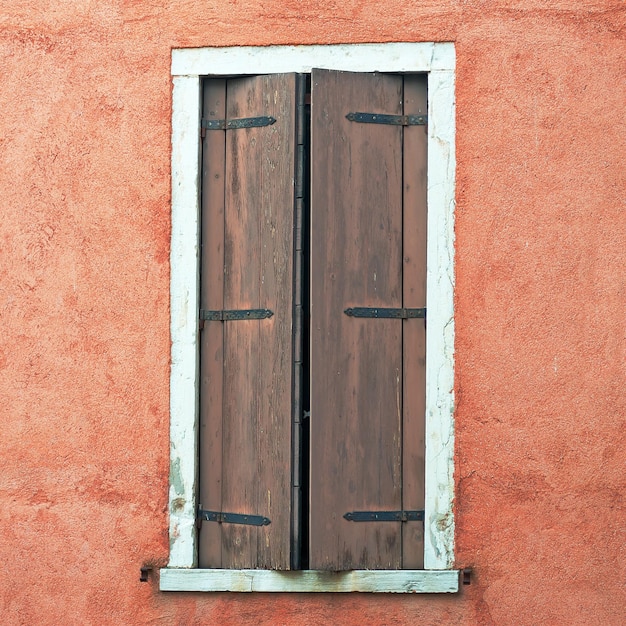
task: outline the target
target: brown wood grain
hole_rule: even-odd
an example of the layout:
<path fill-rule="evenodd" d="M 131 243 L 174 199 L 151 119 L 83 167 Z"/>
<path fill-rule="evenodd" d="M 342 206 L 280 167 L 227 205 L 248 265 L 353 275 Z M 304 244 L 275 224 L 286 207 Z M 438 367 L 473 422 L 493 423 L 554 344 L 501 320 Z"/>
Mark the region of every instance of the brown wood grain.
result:
<path fill-rule="evenodd" d="M 426 128 L 421 126 L 401 127 L 350 122 L 344 117 L 348 112 L 426 113 L 426 77 L 355 74 L 315 70 L 312 77 L 311 358 L 310 567 L 316 570 L 423 568 L 423 525 L 419 522 L 349 522 L 342 517 L 347 511 L 424 509 L 425 322 L 421 319 L 363 319 L 347 317 L 343 311 L 349 306 L 418 307 L 426 305 Z M 298 512 L 299 438 L 292 424 L 300 417 L 302 388 L 298 376 L 302 354 L 297 341 L 301 301 L 301 251 L 294 218 L 303 207 L 293 188 L 297 148 L 295 75 L 205 81 L 203 117 L 234 118 L 272 115 L 279 121 L 270 127 L 208 132 L 204 142 L 201 307 L 212 309 L 271 308 L 272 319 L 207 323 L 201 337 L 201 452 L 200 501 L 205 509 L 268 516 L 273 522 L 264 527 L 204 522 L 200 535 L 200 566 L 205 567 L 286 569 L 295 565 L 300 527 Z"/>
<path fill-rule="evenodd" d="M 352 510 L 397 510 L 401 508 L 402 358 L 402 321 L 394 319 L 354 319 L 343 314 L 345 307 L 359 306 L 402 307 L 402 132 L 401 127 L 350 122 L 345 117 L 348 112 L 402 113 L 402 78 L 397 76 L 314 70 L 312 74 L 311 307 L 311 494 L 310 565 L 312 569 L 342 570 L 358 568 L 381 569 L 401 567 L 400 522 L 348 522 L 342 515 Z"/>
<path fill-rule="evenodd" d="M 409 126 L 404 129 L 403 268 L 403 306 L 409 308 L 426 307 L 426 278 L 427 206 L 427 126 Z M 402 498 L 404 510 L 424 510 L 425 432 L 425 360 L 426 354 L 425 319 L 408 319 L 403 321 L 403 488 Z M 424 537 L 424 527 L 422 522 L 402 523 L 403 568 L 418 569 L 423 567 Z M 413 75 L 404 77 L 404 115 L 427 114 L 427 75 Z"/>
<path fill-rule="evenodd" d="M 223 376 L 223 347 L 224 327 L 223 323 L 206 323 L 200 335 L 200 460 L 199 503 L 205 510 L 222 511 L 222 430 Z M 225 132 L 206 132 L 203 142 L 202 164 L 201 275 L 200 304 L 202 309 L 219 310 L 224 309 L 224 205 L 225 183 Z M 213 523 L 204 523 L 199 534 L 199 567 L 220 567 L 222 562 L 221 547 L 221 525 Z M 203 119 L 221 119 L 225 118 L 226 83 L 224 79 L 204 80 L 203 87 Z"/>
<path fill-rule="evenodd" d="M 262 527 L 224 523 L 218 525 L 221 535 L 221 563 L 216 567 L 286 569 L 290 567 L 292 347 L 293 290 L 293 237 L 295 113 L 295 75 L 280 75 L 232 79 L 227 82 L 226 117 L 230 119 L 271 115 L 278 120 L 272 126 L 225 131 L 225 174 L 224 263 L 212 269 L 223 272 L 223 308 L 228 309 L 268 308 L 275 314 L 269 319 L 206 323 L 223 325 L 223 361 L 221 511 L 266 516 L 272 521 L 270 525 Z"/>

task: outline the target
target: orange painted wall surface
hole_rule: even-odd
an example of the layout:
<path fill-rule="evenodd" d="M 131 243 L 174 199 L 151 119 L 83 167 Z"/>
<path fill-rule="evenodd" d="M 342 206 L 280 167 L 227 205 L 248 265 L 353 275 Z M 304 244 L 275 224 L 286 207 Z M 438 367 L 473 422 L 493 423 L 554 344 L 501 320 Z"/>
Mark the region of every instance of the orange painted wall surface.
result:
<path fill-rule="evenodd" d="M 1 134 L 0 378 L 0 624 L 297 624 L 620 625 L 626 623 L 626 390 L 626 43 L 626 6 L 622 0 L 432 0 L 260 1 L 11 0 L 0 7 Z M 456 373 L 456 565 L 474 568 L 473 583 L 454 596 L 179 594 L 158 592 L 158 581 L 138 582 L 141 564 L 166 564 L 168 454 L 171 47 L 389 41 L 454 41 L 457 53 Z"/>

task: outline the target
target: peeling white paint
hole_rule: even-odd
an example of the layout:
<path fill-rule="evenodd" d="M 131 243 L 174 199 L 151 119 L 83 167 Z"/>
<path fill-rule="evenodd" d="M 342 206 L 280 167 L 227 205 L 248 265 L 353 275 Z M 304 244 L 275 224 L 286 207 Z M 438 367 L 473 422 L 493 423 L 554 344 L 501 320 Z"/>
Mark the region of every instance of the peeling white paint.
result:
<path fill-rule="evenodd" d="M 180 483 L 170 486 L 170 568 L 192 568 L 196 566 L 196 535 L 195 526 L 197 458 L 197 359 L 198 261 L 200 77 L 204 75 L 228 75 L 282 72 L 310 72 L 313 67 L 349 71 L 428 72 L 428 82 L 428 214 L 426 440 L 425 570 L 449 570 L 454 562 L 453 472 L 454 430 L 454 327 L 453 304 L 454 276 L 455 126 L 455 52 L 453 43 L 390 43 L 383 44 L 288 46 L 182 49 L 172 51 L 173 98 L 172 141 L 171 355 L 171 463 L 176 463 Z M 195 570 L 184 575 L 180 570 L 162 570 L 161 588 L 182 590 L 187 583 L 196 590 L 206 590 L 206 573 L 217 575 L 207 570 Z M 283 580 L 283 590 L 325 590 L 312 587 L 310 572 L 291 572 L 288 579 L 278 572 L 265 572 L 257 578 L 277 592 Z M 232 590 L 243 582 L 240 573 L 223 569 L 222 585 Z M 421 580 L 434 580 L 434 574 L 453 575 L 452 571 L 434 572 L 423 571 Z M 383 578 L 381 573 L 374 587 L 360 590 L 376 591 Z"/>
<path fill-rule="evenodd" d="M 237 47 L 217 48 L 173 49 L 171 72 L 174 76 L 216 75 L 297 72 L 309 73 L 313 68 L 363 72 L 429 72 L 435 70 L 454 70 L 455 52 L 453 43 L 383 43 L 362 44 L 295 46 Z"/>
<path fill-rule="evenodd" d="M 170 257 L 171 271 L 170 283 L 171 333 L 170 414 L 170 466 L 176 470 L 176 480 L 170 481 L 170 567 L 193 567 L 196 563 L 196 532 L 195 528 L 197 456 L 197 314 L 199 302 L 198 275 L 199 209 L 199 170 L 200 78 L 196 77 L 174 77 L 173 84 L 172 150 L 172 236 Z"/>
<path fill-rule="evenodd" d="M 457 571 L 447 570 L 432 571 L 416 570 L 387 571 L 383 570 L 356 570 L 345 572 L 307 571 L 230 570 L 171 569 L 160 570 L 160 591 L 187 591 L 208 592 L 225 591 L 248 592 L 359 592 L 396 593 L 457 593 L 459 585 L 459 575 Z"/>
<path fill-rule="evenodd" d="M 454 421 L 454 217 L 455 195 L 455 78 L 453 49 L 448 45 L 437 61 L 437 68 L 429 73 L 428 90 L 429 103 L 428 180 L 427 308 L 428 312 L 427 336 L 426 415 L 425 546 L 424 565 L 426 569 L 450 569 L 454 562 L 454 519 L 453 514 L 454 484 Z"/>

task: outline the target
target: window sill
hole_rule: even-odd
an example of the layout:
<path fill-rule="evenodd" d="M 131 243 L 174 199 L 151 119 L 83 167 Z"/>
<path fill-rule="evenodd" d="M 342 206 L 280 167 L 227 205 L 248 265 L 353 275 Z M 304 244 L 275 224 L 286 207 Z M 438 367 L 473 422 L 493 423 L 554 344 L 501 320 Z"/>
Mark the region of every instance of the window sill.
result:
<path fill-rule="evenodd" d="M 459 570 L 355 570 L 343 572 L 334 572 L 310 570 L 300 571 L 291 571 L 165 568 L 160 570 L 160 591 L 171 591 L 217 592 L 221 591 L 242 592 L 353 592 L 399 593 L 456 593 L 459 589 Z"/>

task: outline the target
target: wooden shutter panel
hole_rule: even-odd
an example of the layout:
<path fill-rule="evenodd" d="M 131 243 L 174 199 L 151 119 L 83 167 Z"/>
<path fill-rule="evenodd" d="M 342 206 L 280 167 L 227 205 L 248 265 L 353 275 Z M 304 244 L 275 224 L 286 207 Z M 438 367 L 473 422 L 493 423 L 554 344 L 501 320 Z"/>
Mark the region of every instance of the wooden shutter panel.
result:
<path fill-rule="evenodd" d="M 343 516 L 352 511 L 394 511 L 423 508 L 423 374 L 425 358 L 423 319 L 367 319 L 348 317 L 343 311 L 349 307 L 425 307 L 425 188 L 421 170 L 425 165 L 425 127 L 410 128 L 411 139 L 401 126 L 352 122 L 345 117 L 350 111 L 396 115 L 426 112 L 417 101 L 426 91 L 413 86 L 406 91 L 407 107 L 417 106 L 418 111 L 404 110 L 404 77 L 316 70 L 312 71 L 311 156 L 311 426 L 310 568 L 315 569 L 392 569 L 421 566 L 420 556 L 423 527 L 421 522 L 351 522 Z"/>
<path fill-rule="evenodd" d="M 289 569 L 290 561 L 292 356 L 295 102 L 295 74 L 205 81 L 203 118 L 229 120 L 272 115 L 277 121 L 270 126 L 207 131 L 203 144 L 202 258 L 201 267 L 201 308 L 207 310 L 270 309 L 274 314 L 268 319 L 207 321 L 201 334 L 200 501 L 203 510 L 268 517 L 271 523 L 263 526 L 203 521 L 199 537 L 200 567 Z"/>
<path fill-rule="evenodd" d="M 408 126 L 403 129 L 403 290 L 403 305 L 408 308 L 426 306 L 427 192 L 427 126 Z M 424 510 L 425 453 L 426 320 L 414 319 L 403 321 L 403 510 Z M 424 565 L 424 525 L 420 523 L 402 523 L 402 533 L 403 569 L 422 569 Z M 427 115 L 427 77 L 423 75 L 404 76 L 404 115 Z"/>

